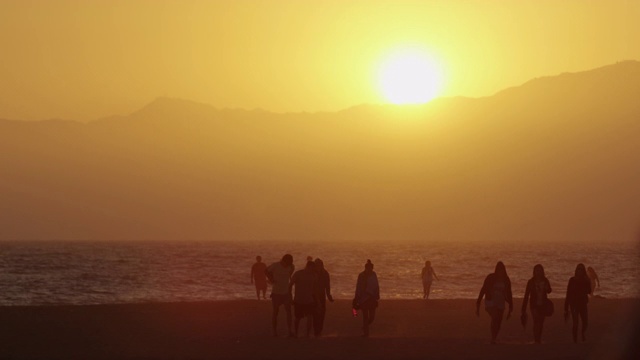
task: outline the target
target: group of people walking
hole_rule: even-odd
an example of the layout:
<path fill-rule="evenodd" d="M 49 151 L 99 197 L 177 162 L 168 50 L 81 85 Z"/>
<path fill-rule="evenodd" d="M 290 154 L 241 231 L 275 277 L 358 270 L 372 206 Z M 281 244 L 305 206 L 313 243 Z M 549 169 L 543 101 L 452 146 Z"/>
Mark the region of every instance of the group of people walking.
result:
<path fill-rule="evenodd" d="M 277 323 L 280 307 L 285 307 L 287 326 L 290 337 L 297 337 L 301 320 L 306 318 L 306 335 L 310 335 L 312 328 L 316 337 L 321 336 L 323 329 L 326 310 L 326 300 L 333 302 L 330 284 L 330 276 L 321 259 L 308 257 L 304 269 L 295 271 L 292 254 L 285 254 L 279 262 L 274 263 L 267 267 L 262 261 L 261 257 L 257 256 L 251 271 L 252 282 L 256 284 L 256 294 L 259 300 L 261 291 L 265 297 L 267 279 L 272 285 L 272 292 L 271 297 L 273 309 L 272 318 L 273 335 L 277 336 Z M 295 320 L 292 322 L 292 301 Z"/>
<path fill-rule="evenodd" d="M 326 310 L 326 301 L 333 302 L 333 298 L 331 294 L 330 276 L 321 259 L 308 257 L 304 269 L 295 271 L 292 254 L 285 254 L 279 262 L 274 263 L 267 267 L 262 261 L 260 256 L 256 256 L 256 261 L 251 270 L 251 280 L 256 286 L 256 295 L 260 300 L 260 292 L 266 298 L 267 279 L 272 285 L 272 292 L 271 297 L 273 310 L 272 317 L 273 336 L 278 336 L 277 323 L 280 307 L 285 307 L 287 326 L 290 337 L 298 337 L 300 321 L 306 318 L 306 336 L 310 335 L 312 329 L 315 336 L 318 337 L 322 335 Z M 368 259 L 364 271 L 359 274 L 356 286 L 355 294 L 352 304 L 354 317 L 360 309 L 363 315 L 363 335 L 368 336 L 370 326 L 374 319 L 380 296 L 378 279 L 376 274 L 373 270 L 374 264 Z M 292 304 L 294 317 L 292 321 Z"/>
<path fill-rule="evenodd" d="M 479 310 L 483 296 L 485 301 L 485 310 L 489 313 L 491 320 L 491 343 L 495 345 L 504 315 L 506 305 L 509 304 L 507 319 L 511 316 L 513 305 L 511 283 L 506 271 L 506 268 L 502 262 L 498 262 L 493 273 L 487 276 L 480 291 L 476 304 L 476 313 L 479 317 Z M 534 343 L 541 343 L 542 332 L 545 318 L 554 315 L 554 303 L 546 296 L 553 291 L 549 281 L 546 277 L 542 264 L 536 264 L 533 269 L 533 277 L 527 281 L 521 312 L 521 325 L 526 326 L 528 316 L 526 311 L 529 304 L 533 322 Z M 588 295 L 592 293 L 592 282 L 583 263 L 579 263 L 576 268 L 574 276 L 569 279 L 564 304 L 564 312 L 565 322 L 571 316 L 573 322 L 572 333 L 574 342 L 578 342 L 578 327 L 581 322 L 581 335 L 582 341 L 586 340 L 585 334 L 588 324 L 588 313 L 587 309 Z"/>
<path fill-rule="evenodd" d="M 274 336 L 277 336 L 277 322 L 280 306 L 285 308 L 289 336 L 297 337 L 301 320 L 307 318 L 306 335 L 310 335 L 312 328 L 315 336 L 322 336 L 327 300 L 333 302 L 330 285 L 330 277 L 321 259 L 308 258 L 304 269 L 295 271 L 292 254 L 285 254 L 281 260 L 267 267 L 258 255 L 251 271 L 251 280 L 256 286 L 256 297 L 266 299 L 267 279 L 272 285 L 271 301 L 273 306 L 272 323 Z M 495 345 L 507 305 L 508 309 L 507 318 L 511 316 L 513 305 L 511 282 L 504 265 L 501 261 L 496 264 L 494 272 L 486 276 L 476 302 L 476 314 L 480 316 L 480 306 L 484 298 L 485 309 L 490 316 L 491 343 Z M 587 269 L 583 264 L 577 264 L 574 276 L 569 279 L 564 305 L 565 322 L 571 317 L 573 322 L 572 333 L 574 342 L 578 342 L 578 329 L 581 322 L 581 339 L 585 342 L 585 334 L 588 324 L 588 313 L 587 309 L 588 297 L 599 283 L 599 279 L 592 268 Z M 533 324 L 534 343 L 540 343 L 545 319 L 554 314 L 554 304 L 546 297 L 553 291 L 541 264 L 536 264 L 533 269 L 533 276 L 528 280 L 525 290 L 520 319 L 524 327 L 528 319 L 527 306 L 529 306 Z M 363 315 L 363 336 L 368 337 L 370 327 L 374 320 L 380 297 L 379 283 L 371 260 L 367 260 L 363 270 L 358 276 L 352 305 L 354 317 L 360 309 Z M 429 298 L 432 281 L 438 278 L 430 262 L 426 261 L 421 273 L 425 300 Z M 295 321 L 293 327 L 291 308 L 293 304 Z"/>

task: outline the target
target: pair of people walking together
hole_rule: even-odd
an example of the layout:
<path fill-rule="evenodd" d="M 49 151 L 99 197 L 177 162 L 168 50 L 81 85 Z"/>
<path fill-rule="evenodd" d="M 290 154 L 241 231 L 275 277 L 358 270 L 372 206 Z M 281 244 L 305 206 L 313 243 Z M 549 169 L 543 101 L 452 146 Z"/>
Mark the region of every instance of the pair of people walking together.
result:
<path fill-rule="evenodd" d="M 314 261 L 307 261 L 305 268 L 296 272 L 293 263 L 293 257 L 289 254 L 285 254 L 281 261 L 273 264 L 266 269 L 266 274 L 272 284 L 272 302 L 273 308 L 272 319 L 273 335 L 277 337 L 277 320 L 280 306 L 284 306 L 286 313 L 287 326 L 290 337 L 297 337 L 301 320 L 307 318 L 307 337 L 313 328 L 315 336 L 321 336 L 323 329 L 326 310 L 326 300 L 333 302 L 330 286 L 330 277 L 321 258 Z M 295 325 L 292 328 L 292 315 L 291 310 L 292 304 L 294 309 Z"/>

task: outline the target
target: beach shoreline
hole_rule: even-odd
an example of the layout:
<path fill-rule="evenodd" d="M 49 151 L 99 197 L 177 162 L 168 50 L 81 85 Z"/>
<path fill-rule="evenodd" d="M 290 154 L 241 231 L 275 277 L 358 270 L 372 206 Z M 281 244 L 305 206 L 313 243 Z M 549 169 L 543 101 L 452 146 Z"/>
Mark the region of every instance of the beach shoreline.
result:
<path fill-rule="evenodd" d="M 563 316 L 563 299 L 554 299 L 556 313 L 546 321 L 541 345 L 533 345 L 531 321 L 524 330 L 519 322 L 522 299 L 514 299 L 514 312 L 510 320 L 505 320 L 496 345 L 489 345 L 489 318 L 483 309 L 478 319 L 475 314 L 475 299 L 416 300 L 381 300 L 376 319 L 371 328 L 371 338 L 361 338 L 362 316 L 351 316 L 350 301 L 341 299 L 328 304 L 323 338 L 304 337 L 304 319 L 301 325 L 301 337 L 294 339 L 286 338 L 285 313 L 281 310 L 279 318 L 279 337 L 274 338 L 271 329 L 271 302 L 263 300 L 232 300 L 196 302 L 92 305 L 17 306 L 0 306 L 0 358 L 23 359 L 45 358 L 50 359 L 218 359 L 402 359 L 425 358 L 448 359 L 490 358 L 495 359 L 627 359 L 638 355 L 638 345 L 634 344 L 640 327 L 640 299 L 615 299 L 593 298 L 589 305 L 589 326 L 586 343 L 573 344 L 571 338 L 571 323 L 565 323 Z"/>

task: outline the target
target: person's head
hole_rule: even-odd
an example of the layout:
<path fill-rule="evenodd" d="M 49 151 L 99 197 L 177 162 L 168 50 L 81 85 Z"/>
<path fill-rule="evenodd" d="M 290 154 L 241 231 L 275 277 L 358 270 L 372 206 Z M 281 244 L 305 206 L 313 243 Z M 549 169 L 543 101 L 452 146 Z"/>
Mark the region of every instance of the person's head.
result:
<path fill-rule="evenodd" d="M 499 276 L 504 277 L 506 278 L 507 276 L 506 268 L 503 262 L 502 261 L 498 261 L 495 267 L 494 273 Z"/>
<path fill-rule="evenodd" d="M 315 263 L 312 261 L 307 261 L 305 268 L 305 269 L 309 271 L 313 271 L 315 267 Z"/>
<path fill-rule="evenodd" d="M 426 267 L 430 267 L 431 266 L 431 262 L 429 261 L 425 261 L 425 265 Z"/>
<path fill-rule="evenodd" d="M 256 260 L 259 264 L 262 260 L 261 256 L 256 256 Z"/>
<path fill-rule="evenodd" d="M 324 269 L 324 264 L 322 260 L 318 258 L 316 258 L 315 261 L 314 260 L 316 270 L 320 270 Z"/>
<path fill-rule="evenodd" d="M 293 264 L 293 259 L 292 255 L 288 254 L 286 254 L 282 257 L 281 262 L 282 264 L 287 267 Z"/>
<path fill-rule="evenodd" d="M 308 261 L 306 262 L 312 261 L 313 261 L 313 260 L 312 256 L 307 256 L 306 260 Z"/>
<path fill-rule="evenodd" d="M 588 267 L 587 268 L 587 272 L 590 274 L 594 274 L 595 272 L 595 270 L 590 266 Z"/>
<path fill-rule="evenodd" d="M 540 264 L 538 264 L 534 266 L 533 271 L 533 277 L 537 279 L 541 279 L 545 277 L 544 269 L 542 265 Z"/>
<path fill-rule="evenodd" d="M 580 263 L 576 266 L 575 273 L 575 277 L 586 277 L 587 275 L 586 269 L 584 264 Z"/>
<path fill-rule="evenodd" d="M 365 270 L 368 271 L 373 271 L 374 266 L 370 259 L 367 259 L 367 261 L 365 265 Z"/>

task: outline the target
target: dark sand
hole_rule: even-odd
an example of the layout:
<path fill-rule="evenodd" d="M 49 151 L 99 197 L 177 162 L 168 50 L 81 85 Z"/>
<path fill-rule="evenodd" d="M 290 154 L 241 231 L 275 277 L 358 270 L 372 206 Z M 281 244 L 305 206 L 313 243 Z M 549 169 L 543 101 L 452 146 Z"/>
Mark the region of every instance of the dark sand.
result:
<path fill-rule="evenodd" d="M 370 339 L 361 337 L 361 316 L 352 318 L 349 301 L 343 300 L 328 305 L 325 334 L 322 338 L 286 338 L 284 311 L 280 315 L 280 338 L 272 337 L 270 324 L 271 306 L 270 301 L 222 301 L 218 302 L 40 307 L 0 307 L 1 338 L 0 358 L 21 359 L 121 359 L 125 358 L 146 359 L 405 359 L 429 358 L 440 359 L 638 359 L 640 300 L 620 300 L 592 299 L 589 308 L 590 323 L 586 343 L 572 344 L 571 325 L 563 321 L 562 300 L 555 300 L 556 313 L 546 321 L 542 345 L 532 344 L 531 318 L 525 331 L 519 321 L 521 299 L 516 299 L 514 316 L 503 323 L 498 345 L 489 345 L 489 318 L 483 309 L 479 319 L 474 314 L 474 300 L 382 300 Z"/>

